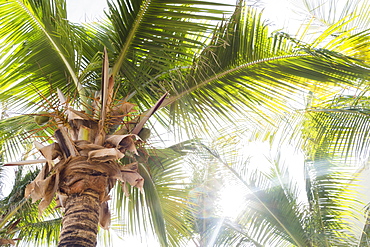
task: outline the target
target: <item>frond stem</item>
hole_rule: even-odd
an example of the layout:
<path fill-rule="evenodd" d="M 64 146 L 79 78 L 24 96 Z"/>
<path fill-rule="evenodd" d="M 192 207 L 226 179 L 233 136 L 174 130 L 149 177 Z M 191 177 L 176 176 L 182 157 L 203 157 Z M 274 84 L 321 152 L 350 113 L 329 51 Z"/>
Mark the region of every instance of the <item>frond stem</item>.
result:
<path fill-rule="evenodd" d="M 131 28 L 127 38 L 123 47 L 118 57 L 117 61 L 114 65 L 112 69 L 112 75 L 114 76 L 117 74 L 121 67 L 129 49 L 129 48 L 133 41 L 135 37 L 136 32 L 138 29 L 147 9 L 151 2 L 151 0 L 146 0 L 140 9 L 140 10 L 135 20 L 132 28 Z"/>
<path fill-rule="evenodd" d="M 273 61 L 289 58 L 301 57 L 306 56 L 311 56 L 313 55 L 305 54 L 295 54 L 293 55 L 288 55 L 269 58 L 262 59 L 254 61 L 249 63 L 243 64 L 234 68 L 227 70 L 213 76 L 206 80 L 201 82 L 186 90 L 177 95 L 171 97 L 162 104 L 162 108 L 172 103 L 188 94 L 213 81 L 223 77 L 229 74 L 242 69 L 258 64 Z"/>
<path fill-rule="evenodd" d="M 1 230 L 10 219 L 11 217 L 15 215 L 20 208 L 28 201 L 28 198 L 23 198 L 16 207 L 13 208 L 0 222 L 0 228 Z"/>
<path fill-rule="evenodd" d="M 34 22 L 37 25 L 47 38 L 47 39 L 58 54 L 64 63 L 67 68 L 68 71 L 72 78 L 72 79 L 78 90 L 78 92 L 82 92 L 83 89 L 73 69 L 67 60 L 58 46 L 38 19 L 21 0 L 17 0 L 17 3 L 24 9 Z"/>

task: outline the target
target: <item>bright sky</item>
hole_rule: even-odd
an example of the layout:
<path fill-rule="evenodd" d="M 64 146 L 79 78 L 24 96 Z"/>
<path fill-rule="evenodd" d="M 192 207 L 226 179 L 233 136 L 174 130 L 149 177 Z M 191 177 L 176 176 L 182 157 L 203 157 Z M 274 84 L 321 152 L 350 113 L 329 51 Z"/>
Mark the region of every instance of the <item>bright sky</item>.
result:
<path fill-rule="evenodd" d="M 301 24 L 301 18 L 299 14 L 291 10 L 297 7 L 297 4 L 292 4 L 300 1 L 288 0 L 256 0 L 254 1 L 247 1 L 252 5 L 258 2 L 258 6 L 259 5 L 263 6 L 265 15 L 272 23 L 276 23 L 273 27 L 279 28 L 285 26 L 289 26 L 291 30 L 296 30 L 297 26 L 297 22 Z M 74 22 L 88 22 L 95 21 L 104 16 L 104 12 L 108 9 L 106 2 L 106 0 L 67 0 L 67 8 L 69 15 L 69 19 Z M 236 0 L 214 0 L 217 1 L 233 5 L 235 4 Z"/>
<path fill-rule="evenodd" d="M 67 4 L 67 13 L 69 14 L 68 19 L 73 22 L 91 22 L 101 18 L 102 17 L 104 17 L 104 13 L 108 8 L 106 2 L 106 0 L 66 0 Z"/>

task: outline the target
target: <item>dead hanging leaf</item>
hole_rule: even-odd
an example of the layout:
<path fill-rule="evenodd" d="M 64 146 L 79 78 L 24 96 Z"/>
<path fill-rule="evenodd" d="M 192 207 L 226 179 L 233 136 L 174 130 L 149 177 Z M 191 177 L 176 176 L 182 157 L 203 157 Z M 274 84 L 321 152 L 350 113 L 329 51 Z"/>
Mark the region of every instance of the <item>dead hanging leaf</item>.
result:
<path fill-rule="evenodd" d="M 99 212 L 99 223 L 102 228 L 106 230 L 108 230 L 111 223 L 111 215 L 107 201 L 106 201 L 101 204 Z"/>
<path fill-rule="evenodd" d="M 82 120 L 86 120 L 90 121 L 92 119 L 83 111 L 78 111 L 70 107 L 69 107 L 67 111 L 66 112 L 69 122 L 71 120 L 78 120 L 76 119 Z"/>
<path fill-rule="evenodd" d="M 49 145 L 45 146 L 44 146 L 40 143 L 36 141 L 34 141 L 34 145 L 41 153 L 46 159 L 49 164 L 52 164 L 52 160 L 56 159 L 57 158 L 62 155 L 61 152 L 59 145 L 57 143 L 53 143 Z"/>
<path fill-rule="evenodd" d="M 25 195 L 26 198 L 30 196 L 32 200 L 32 203 L 36 202 L 37 200 L 42 199 L 39 205 L 38 204 L 39 212 L 40 216 L 47 206 L 48 207 L 52 200 L 58 187 L 59 181 L 59 174 L 57 173 L 45 178 L 45 179 L 42 177 L 46 177 L 44 169 L 38 174 L 39 175 L 35 178 L 36 179 L 26 186 Z M 46 167 L 47 165 L 43 166 Z"/>
<path fill-rule="evenodd" d="M 37 160 L 29 160 L 13 162 L 9 162 L 4 164 L 4 166 L 19 166 L 33 164 L 39 164 L 47 162 L 47 160 L 45 159 L 41 159 Z"/>
<path fill-rule="evenodd" d="M 129 197 L 130 194 L 129 194 L 126 184 L 126 182 L 122 181 L 121 186 L 125 196 L 128 197 Z"/>
<path fill-rule="evenodd" d="M 59 180 L 59 173 L 56 173 L 42 181 L 38 182 L 38 187 L 41 189 L 42 199 L 38 206 L 40 217 L 43 212 L 50 204 L 53 199 L 56 192 L 58 188 Z"/>
<path fill-rule="evenodd" d="M 58 141 L 60 148 L 64 156 L 64 158 L 67 158 L 71 156 L 74 157 L 78 155 L 78 153 L 73 143 L 64 127 L 62 126 L 55 131 L 54 135 Z"/>
<path fill-rule="evenodd" d="M 122 141 L 123 140 L 127 138 L 131 138 L 132 139 L 131 137 L 137 137 L 137 135 L 131 134 L 128 134 L 124 135 L 111 135 L 107 136 L 106 141 L 106 143 L 110 143 L 111 144 L 115 147 L 118 147 Z"/>
<path fill-rule="evenodd" d="M 82 124 L 83 120 L 79 119 L 75 119 L 77 120 L 70 120 L 69 123 L 70 128 L 68 128 L 68 132 L 71 137 L 71 139 L 76 140 L 78 140 L 79 133 L 82 126 L 83 126 Z"/>
<path fill-rule="evenodd" d="M 57 193 L 56 203 L 57 203 L 56 207 L 54 208 L 64 207 L 65 203 L 64 204 L 65 200 L 69 197 L 67 195 L 59 193 Z"/>
<path fill-rule="evenodd" d="M 139 188 L 139 189 L 143 194 L 143 188 L 144 180 L 142 176 L 138 173 L 138 163 L 136 162 L 134 162 L 127 165 L 126 165 L 122 168 L 121 169 L 121 181 L 125 183 L 126 182 L 127 182 L 132 186 Z"/>
<path fill-rule="evenodd" d="M 0 246 L 5 245 L 9 245 L 7 244 L 14 245 L 16 244 L 14 240 L 12 239 L 0 239 Z"/>
<path fill-rule="evenodd" d="M 134 162 L 129 164 L 128 164 L 122 167 L 121 170 L 122 171 L 132 171 L 137 172 L 138 170 L 138 162 Z"/>
<path fill-rule="evenodd" d="M 65 114 L 67 115 L 67 117 L 68 121 L 77 120 L 84 120 L 84 119 L 88 120 L 88 118 L 84 118 L 78 114 L 75 113 L 78 112 L 69 107 Z"/>
<path fill-rule="evenodd" d="M 6 233 L 8 233 L 8 234 L 14 230 L 20 222 L 21 222 L 22 218 L 18 218 L 15 222 L 10 225 L 6 227 Z"/>
<path fill-rule="evenodd" d="M 157 101 L 155 105 L 151 108 L 141 117 L 139 122 L 131 132 L 133 134 L 138 134 L 141 130 L 150 117 L 160 108 L 168 94 L 168 92 L 167 92 Z"/>
<path fill-rule="evenodd" d="M 111 115 L 114 116 L 125 116 L 131 112 L 135 112 L 136 110 L 132 109 L 137 105 L 132 103 L 124 101 L 120 101 L 119 103 L 112 108 L 112 112 Z"/>
<path fill-rule="evenodd" d="M 77 145 L 77 149 L 80 150 L 90 150 L 88 151 L 95 150 L 104 149 L 104 147 L 103 146 L 90 143 L 84 143 L 86 144 L 81 144 Z"/>
<path fill-rule="evenodd" d="M 38 200 L 42 198 L 42 194 L 40 192 L 41 190 L 37 187 L 39 186 L 38 184 L 39 182 L 44 180 L 50 171 L 49 169 L 49 165 L 47 164 L 45 164 L 38 175 L 36 177 L 31 183 L 26 186 L 25 193 L 25 197 L 28 198 L 29 196 L 33 199 L 32 200 L 33 203 Z"/>
<path fill-rule="evenodd" d="M 108 136 L 108 138 L 106 140 L 106 144 L 110 144 L 118 149 L 123 153 L 125 153 L 127 150 L 138 155 L 134 140 L 133 141 L 133 137 L 140 139 L 141 138 L 134 134 L 129 134 L 125 135 L 114 135 Z"/>
<path fill-rule="evenodd" d="M 125 153 L 126 151 L 130 151 L 130 152 L 135 154 L 138 155 L 138 153 L 133 139 L 131 138 L 128 138 L 124 139 L 120 142 L 119 149 L 122 153 Z"/>
<path fill-rule="evenodd" d="M 69 107 L 67 111 L 66 111 L 68 122 L 70 127 L 69 131 L 74 140 L 78 140 L 80 135 L 80 134 L 84 134 L 89 133 L 84 130 L 85 129 L 90 129 L 89 126 L 92 126 L 91 122 L 94 122 L 91 118 L 82 111 L 77 111 L 70 107 Z"/>
<path fill-rule="evenodd" d="M 40 143 L 41 142 L 34 141 L 34 145 L 36 148 L 37 149 L 40 151 L 40 150 L 45 146 Z"/>
<path fill-rule="evenodd" d="M 59 102 L 61 105 L 65 105 L 67 102 L 66 98 L 65 96 L 59 88 L 57 88 L 57 94 L 59 101 Z"/>
<path fill-rule="evenodd" d="M 104 148 L 104 147 L 100 145 L 89 143 L 91 142 L 84 141 L 80 141 L 75 143 L 76 144 L 76 148 L 81 156 L 83 156 L 87 157 L 89 152 L 93 150 L 105 149 Z"/>
<path fill-rule="evenodd" d="M 124 156 L 125 155 L 115 148 L 105 148 L 103 149 L 90 151 L 88 154 L 88 161 L 93 161 L 97 162 L 97 161 L 101 162 L 105 162 L 107 161 L 120 159 L 124 157 Z"/>

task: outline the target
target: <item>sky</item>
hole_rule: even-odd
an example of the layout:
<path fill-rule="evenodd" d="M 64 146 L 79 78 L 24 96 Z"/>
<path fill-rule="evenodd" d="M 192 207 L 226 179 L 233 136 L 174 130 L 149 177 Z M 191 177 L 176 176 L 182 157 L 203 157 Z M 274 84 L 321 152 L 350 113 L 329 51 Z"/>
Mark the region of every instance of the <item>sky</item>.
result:
<path fill-rule="evenodd" d="M 298 28 L 298 23 L 301 23 L 301 16 L 297 10 L 299 7 L 298 1 L 290 0 L 256 0 L 254 1 L 248 1 L 249 4 L 263 6 L 264 10 L 264 15 L 273 23 L 273 27 L 280 28 L 285 27 L 293 32 Z M 104 10 L 105 12 L 108 8 L 105 0 L 67 0 L 67 8 L 69 15 L 68 19 L 74 22 L 88 22 L 95 21 L 99 19 L 104 16 Z M 234 5 L 236 2 L 236 0 L 214 0 L 224 3 Z"/>
<path fill-rule="evenodd" d="M 108 8 L 106 1 L 107 0 L 67 0 L 67 13 L 69 14 L 68 19 L 73 22 L 90 22 L 95 21 L 104 17 L 104 13 Z"/>

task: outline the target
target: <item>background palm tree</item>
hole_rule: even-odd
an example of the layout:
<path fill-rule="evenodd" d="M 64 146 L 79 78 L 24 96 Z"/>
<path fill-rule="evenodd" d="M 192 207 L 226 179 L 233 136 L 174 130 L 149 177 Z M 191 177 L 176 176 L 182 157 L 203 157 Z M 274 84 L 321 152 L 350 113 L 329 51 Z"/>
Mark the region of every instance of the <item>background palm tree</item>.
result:
<path fill-rule="evenodd" d="M 289 173 L 289 165 L 284 163 L 284 159 L 279 153 L 269 161 L 270 165 L 261 166 L 263 160 L 259 160 L 259 164 L 254 164 L 249 160 L 239 159 L 239 162 L 235 162 L 235 154 L 224 151 L 222 147 L 216 145 L 211 148 L 207 148 L 212 166 L 219 164 L 219 172 L 229 174 L 230 178 L 237 181 L 235 188 L 239 193 L 235 195 L 245 198 L 244 203 L 240 208 L 240 212 L 236 218 L 230 218 L 216 221 L 208 218 L 209 224 L 204 234 L 210 237 L 216 235 L 213 246 L 342 246 L 357 246 L 361 241 L 361 227 L 367 219 L 360 216 L 366 204 L 358 200 L 359 187 L 351 182 L 357 179 L 355 171 L 334 165 L 326 160 L 321 160 L 321 166 L 312 164 L 307 168 L 308 173 L 304 182 L 294 178 L 298 175 Z M 223 217 L 219 213 L 219 219 Z M 367 244 L 359 245 L 360 246 L 367 246 Z M 207 164 L 207 160 L 203 161 Z M 218 234 L 214 234 L 216 230 Z"/>
<path fill-rule="evenodd" d="M 56 88 L 60 88 L 68 98 L 74 99 L 75 104 L 69 103 L 78 110 L 85 108 L 86 114 L 92 114 L 87 107 L 94 100 L 94 92 L 100 88 L 103 46 L 107 47 L 112 67 L 110 73 L 116 81 L 115 98 L 135 103 L 138 109 L 144 110 L 150 107 L 167 91 L 171 94 L 162 104 L 164 108 L 157 117 L 162 125 L 167 126 L 172 123 L 185 129 L 188 134 L 204 132 L 218 126 L 217 122 L 234 120 L 242 116 L 249 116 L 252 123 L 265 124 L 272 121 L 274 114 L 288 109 L 286 103 L 298 98 L 299 94 L 309 91 L 320 91 L 330 86 L 353 85 L 355 81 L 367 76 L 366 64 L 333 50 L 321 48 L 320 43 L 308 44 L 284 34 L 276 33 L 271 36 L 259 13 L 255 9 L 243 7 L 243 2 L 239 2 L 231 18 L 215 27 L 198 20 L 220 20 L 215 15 L 223 13 L 215 8 L 222 5 L 212 3 L 213 7 L 200 7 L 204 2 L 191 1 L 197 8 L 187 5 L 179 5 L 176 1 L 163 3 L 153 1 L 111 2 L 106 22 L 83 26 L 67 22 L 64 1 L 7 1 L 0 3 L 2 14 L 0 39 L 4 41 L 0 48 L 3 59 L 0 78 L 2 91 L 1 100 L 17 111 L 31 113 L 43 108 L 56 112 L 61 111 L 56 95 Z M 46 143 L 55 127 L 48 125 L 42 129 L 36 126 L 30 115 L 8 118 L 2 121 L 4 160 L 8 162 L 16 157 L 23 138 L 30 132 Z M 150 207 L 151 219 L 160 216 L 153 227 L 163 245 L 177 245 L 177 239 L 188 235 L 184 222 L 177 216 L 171 223 L 181 236 L 166 231 L 164 225 L 172 220 L 161 215 L 154 205 Z M 363 39 L 367 34 L 359 34 L 354 39 Z M 143 220 L 137 219 L 137 224 L 141 224 Z M 212 125 L 208 119 L 215 119 Z M 152 198 L 145 203 L 156 201 Z"/>
<path fill-rule="evenodd" d="M 248 169 L 244 163 L 229 162 L 215 151 L 209 151 L 213 156 L 226 165 L 250 193 L 246 198 L 244 210 L 236 221 L 240 224 L 223 224 L 224 230 L 217 242 L 221 246 L 263 246 L 267 245 L 280 246 L 368 246 L 368 213 L 366 205 L 369 201 L 367 177 L 368 155 L 368 114 L 367 79 L 357 81 L 353 87 L 339 88 L 318 94 L 311 91 L 306 99 L 306 108 L 279 116 L 283 124 L 276 128 L 265 129 L 263 134 L 258 134 L 283 150 L 290 144 L 303 151 L 305 160 L 302 164 L 301 171 L 305 173 L 305 184 L 295 184 L 288 172 L 293 167 L 283 168 L 279 157 L 271 162 L 272 170 L 268 172 L 264 171 L 253 172 L 253 168 Z M 369 5 L 365 0 L 355 6 L 349 1 L 343 12 L 347 14 L 338 20 L 325 22 L 329 27 L 320 36 L 316 35 L 314 42 L 321 42 L 326 39 L 325 47 L 355 56 L 368 64 L 368 30 L 364 29 L 368 16 L 366 10 Z M 333 1 L 317 2 L 309 2 L 317 7 L 310 9 L 315 13 L 325 13 L 318 6 L 322 4 L 334 4 Z M 296 159 L 291 166 L 298 166 L 300 162 Z M 359 33 L 366 35 L 357 40 Z M 312 30 L 307 27 L 306 32 Z M 332 16 L 339 17 L 331 12 Z M 334 13 L 336 8 L 332 7 Z M 358 15 L 364 11 L 363 15 Z"/>

